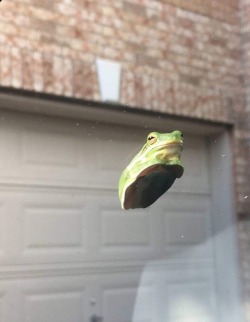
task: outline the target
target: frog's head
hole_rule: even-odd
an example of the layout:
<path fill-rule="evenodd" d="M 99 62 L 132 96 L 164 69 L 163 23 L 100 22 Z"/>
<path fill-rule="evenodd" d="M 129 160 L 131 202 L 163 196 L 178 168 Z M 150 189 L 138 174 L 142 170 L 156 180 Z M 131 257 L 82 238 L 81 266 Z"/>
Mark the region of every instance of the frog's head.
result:
<path fill-rule="evenodd" d="M 156 163 L 171 164 L 175 164 L 180 162 L 180 158 L 183 147 L 183 134 L 179 131 L 176 130 L 171 133 L 166 133 L 162 134 L 157 132 L 151 132 L 147 137 L 147 141 L 135 159 L 137 166 L 141 167 L 142 164 L 147 163 L 155 164 Z"/>
<path fill-rule="evenodd" d="M 146 142 L 139 153 L 135 156 L 127 167 L 123 172 L 119 184 L 119 193 L 122 207 L 123 209 L 147 207 L 157 199 L 166 191 L 170 188 L 176 178 L 180 178 L 183 173 L 183 168 L 180 159 L 183 146 L 183 135 L 180 131 L 176 130 L 170 133 L 165 133 L 151 132 L 147 137 Z"/>

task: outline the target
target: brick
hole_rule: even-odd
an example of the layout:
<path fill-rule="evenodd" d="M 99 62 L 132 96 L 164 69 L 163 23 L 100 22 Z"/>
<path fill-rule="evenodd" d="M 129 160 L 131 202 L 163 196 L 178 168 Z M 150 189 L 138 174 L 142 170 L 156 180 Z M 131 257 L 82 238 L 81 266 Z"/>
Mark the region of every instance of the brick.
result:
<path fill-rule="evenodd" d="M 38 7 L 42 7 L 47 9 L 52 10 L 54 9 L 54 3 L 52 1 L 48 0 L 32 0 L 32 4 L 33 4 Z"/>
<path fill-rule="evenodd" d="M 52 22 L 57 20 L 58 15 L 55 11 L 43 8 L 37 7 L 30 5 L 20 5 L 19 8 L 19 13 L 24 15 L 28 15 L 31 19 L 36 19 L 38 20 Z"/>
<path fill-rule="evenodd" d="M 73 63 L 71 59 L 65 58 L 64 59 L 64 67 L 63 69 L 64 75 L 63 79 L 64 83 L 64 95 L 68 96 L 72 96 L 73 94 Z"/>
<path fill-rule="evenodd" d="M 74 90 L 74 94 L 76 97 L 91 98 L 94 92 L 94 86 L 95 86 L 97 82 L 96 80 L 96 76 L 93 69 L 94 68 L 87 64 L 85 64 L 81 61 L 74 61 L 73 68 L 73 78 Z"/>
<path fill-rule="evenodd" d="M 58 95 L 59 95 L 63 94 L 64 90 L 64 76 L 65 78 L 64 69 L 64 61 L 62 57 L 58 56 L 54 56 L 53 61 L 53 70 L 54 88 L 54 93 Z"/>
<path fill-rule="evenodd" d="M 0 50 L 1 50 L 0 60 L 0 64 L 1 80 L 1 84 L 5 86 L 10 86 L 11 84 L 11 48 L 5 45 L 5 46 L 1 44 Z"/>
<path fill-rule="evenodd" d="M 146 17 L 147 15 L 146 11 L 145 6 L 143 6 L 138 4 L 132 3 L 134 2 L 123 1 L 123 9 L 126 13 L 127 12 L 131 13 L 137 16 L 142 16 Z"/>
<path fill-rule="evenodd" d="M 34 52 L 33 54 L 33 58 L 32 62 L 33 64 L 33 68 L 34 74 L 33 72 L 34 82 L 34 90 L 38 91 L 39 92 L 44 90 L 44 74 L 45 72 L 43 62 L 43 57 L 42 53 L 38 52 Z"/>
<path fill-rule="evenodd" d="M 31 18 L 31 22 L 30 22 L 33 28 L 36 30 L 38 29 L 39 31 L 44 32 L 51 34 L 53 34 L 55 31 L 55 25 L 52 21 L 48 21 L 36 18 Z"/>
<path fill-rule="evenodd" d="M 11 83 L 13 87 L 18 87 L 18 88 L 22 86 L 22 78 L 23 74 L 22 67 L 22 56 L 21 51 L 19 48 L 13 47 L 11 49 Z"/>
<path fill-rule="evenodd" d="M 26 50 L 22 50 L 22 77 L 23 85 L 22 83 L 23 88 L 31 90 L 33 89 L 34 79 L 33 62 L 32 64 L 33 58 L 32 52 Z"/>
<path fill-rule="evenodd" d="M 200 78 L 196 76 L 193 76 L 185 74 L 180 74 L 179 77 L 180 77 L 180 81 L 185 82 L 191 84 L 195 86 L 198 86 L 200 83 Z"/>
<path fill-rule="evenodd" d="M 137 64 L 148 65 L 152 67 L 158 67 L 158 59 L 147 55 L 146 54 L 138 53 L 135 57 L 135 61 Z"/>
<path fill-rule="evenodd" d="M 48 54 L 45 54 L 44 53 L 42 62 L 43 66 L 42 65 L 44 80 L 44 88 L 45 92 L 53 93 L 54 91 L 54 85 L 53 68 L 53 56 L 52 56 Z"/>
<path fill-rule="evenodd" d="M 217 37 L 211 37 L 209 40 L 209 41 L 211 44 L 212 45 L 216 46 L 225 47 L 227 44 L 227 40 L 223 38 Z"/>

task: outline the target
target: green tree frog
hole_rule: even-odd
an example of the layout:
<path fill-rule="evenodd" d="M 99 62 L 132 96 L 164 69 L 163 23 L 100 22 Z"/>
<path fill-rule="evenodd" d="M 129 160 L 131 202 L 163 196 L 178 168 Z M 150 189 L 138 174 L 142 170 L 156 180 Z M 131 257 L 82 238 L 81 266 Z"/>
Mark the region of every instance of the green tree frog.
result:
<path fill-rule="evenodd" d="M 132 160 L 122 173 L 119 183 L 119 196 L 122 209 L 146 208 L 152 204 L 172 186 L 176 178 L 180 178 L 183 174 L 184 170 L 180 160 L 181 154 L 183 147 L 183 135 L 180 131 L 176 130 L 170 133 L 164 133 L 152 132 L 147 136 L 147 140 L 141 150 Z"/>

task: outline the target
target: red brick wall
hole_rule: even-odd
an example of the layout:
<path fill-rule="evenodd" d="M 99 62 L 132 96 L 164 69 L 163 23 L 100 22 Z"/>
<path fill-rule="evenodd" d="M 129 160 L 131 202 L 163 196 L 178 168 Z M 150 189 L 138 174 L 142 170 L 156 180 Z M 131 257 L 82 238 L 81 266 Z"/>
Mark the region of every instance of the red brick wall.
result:
<path fill-rule="evenodd" d="M 242 128 L 238 130 L 239 134 L 238 147 L 240 152 L 239 157 L 238 174 L 237 179 L 238 185 L 238 189 L 242 189 L 241 194 L 241 205 L 240 210 L 242 213 L 242 217 L 239 223 L 239 232 L 242 262 L 242 274 L 244 281 L 244 305 L 246 313 L 247 321 L 250 321 L 250 192 L 249 194 L 250 188 L 250 0 L 241 0 L 240 5 L 241 40 L 242 60 L 244 88 L 245 101 L 244 102 L 245 109 L 242 122 Z"/>
<path fill-rule="evenodd" d="M 121 63 L 122 69 L 121 94 L 121 103 L 138 107 L 206 119 L 230 122 L 234 123 L 233 143 L 235 180 L 238 215 L 245 220 L 239 221 L 240 240 L 242 259 L 242 275 L 244 279 L 246 306 L 250 301 L 250 285 L 249 281 L 250 259 L 248 254 L 250 229 L 245 218 L 250 218 L 249 156 L 250 124 L 250 36 L 250 0 L 241 0 L 239 11 L 239 0 L 113 0 L 3 0 L 0 4 L 0 85 L 95 100 L 100 100 L 95 63 L 96 57 L 112 59 Z"/>
<path fill-rule="evenodd" d="M 97 56 L 116 60 L 122 63 L 122 83 L 121 102 L 128 105 L 200 117 L 209 119 L 232 120 L 236 111 L 241 107 L 239 93 L 242 83 L 240 75 L 240 54 L 239 27 L 237 23 L 237 0 L 211 1 L 194 0 L 190 2 L 179 0 L 160 1 L 150 0 L 115 1 L 107 0 L 82 2 L 77 0 L 65 1 L 44 1 L 40 0 L 10 1 L 1 2 L 0 42 L 1 46 L 1 84 L 59 94 L 99 100 L 99 90 L 96 77 L 95 60 Z"/>

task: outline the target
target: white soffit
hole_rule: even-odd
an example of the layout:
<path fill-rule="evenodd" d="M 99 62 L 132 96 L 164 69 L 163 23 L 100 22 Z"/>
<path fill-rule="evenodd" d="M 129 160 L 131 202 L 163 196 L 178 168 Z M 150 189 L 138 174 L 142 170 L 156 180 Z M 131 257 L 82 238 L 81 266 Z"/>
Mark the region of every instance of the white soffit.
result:
<path fill-rule="evenodd" d="M 70 101 L 67 97 L 65 101 L 57 99 L 36 97 L 7 93 L 0 93 L 0 109 L 39 114 L 73 119 L 103 122 L 117 125 L 130 126 L 134 126 L 138 128 L 153 129 L 159 131 L 163 131 L 168 132 L 177 129 L 187 132 L 196 134 L 209 135 L 222 132 L 227 125 L 217 124 L 215 123 L 189 119 L 189 118 L 165 115 L 160 112 L 151 113 L 141 110 L 119 106 L 100 106 L 100 102 L 95 105 L 94 101 L 90 103 L 84 102 L 82 103 Z"/>

